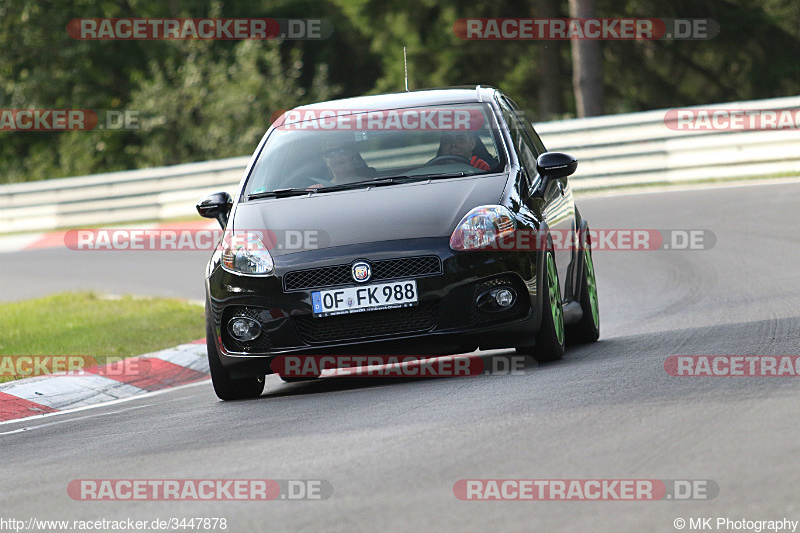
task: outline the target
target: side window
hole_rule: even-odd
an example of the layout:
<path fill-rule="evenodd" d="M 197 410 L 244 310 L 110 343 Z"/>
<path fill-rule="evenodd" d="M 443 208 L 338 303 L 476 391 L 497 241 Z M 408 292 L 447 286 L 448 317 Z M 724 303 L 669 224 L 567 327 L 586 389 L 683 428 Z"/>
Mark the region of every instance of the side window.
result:
<path fill-rule="evenodd" d="M 530 117 L 526 117 L 523 111 L 511 100 L 506 97 L 508 105 L 514 110 L 523 126 L 524 130 L 534 147 L 534 151 L 538 156 L 547 151 L 531 123 Z"/>
<path fill-rule="evenodd" d="M 529 121 L 525 120 L 523 123 L 525 127 L 525 130 L 528 134 L 536 148 L 539 155 L 544 154 L 547 150 L 537 134 L 534 129 L 532 125 Z"/>
<path fill-rule="evenodd" d="M 536 168 L 536 161 L 537 159 L 535 149 L 530 140 L 525 133 L 524 126 L 505 99 L 501 98 L 499 102 L 504 118 L 509 128 L 514 148 L 518 155 L 525 172 L 529 187 L 537 175 Z"/>

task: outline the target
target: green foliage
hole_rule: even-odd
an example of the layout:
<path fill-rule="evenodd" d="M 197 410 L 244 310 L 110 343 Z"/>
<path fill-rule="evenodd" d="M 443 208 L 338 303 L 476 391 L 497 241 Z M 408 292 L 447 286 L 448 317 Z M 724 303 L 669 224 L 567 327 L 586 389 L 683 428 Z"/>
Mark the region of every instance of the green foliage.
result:
<path fill-rule="evenodd" d="M 209 41 L 176 41 L 175 46 L 180 51 L 162 65 L 151 63 L 149 76 L 139 80 L 138 87 L 132 94 L 130 108 L 140 112 L 142 130 L 146 132 L 136 158 L 142 166 L 179 163 L 209 158 L 208 153 L 218 158 L 250 154 L 269 125 L 271 114 L 277 110 L 294 106 L 300 102 L 329 99 L 331 94 L 325 66 L 320 66 L 308 90 L 298 84 L 303 65 L 298 53 L 292 53 L 287 67 L 281 59 L 278 42 L 245 40 L 236 45 L 232 52 L 223 52 L 217 59 L 211 54 Z"/>
<path fill-rule="evenodd" d="M 464 41 L 455 36 L 452 25 L 460 18 L 568 16 L 568 0 L 479 0 L 468 4 L 455 0 L 198 0 L 183 2 L 156 0 L 99 1 L 95 0 L 0 0 L 0 109 L 74 109 L 123 110 L 139 112 L 140 129 L 130 131 L 48 132 L 0 132 L 0 183 L 41 179 L 187 162 L 250 154 L 275 111 L 316 100 L 404 90 L 403 46 L 407 47 L 410 88 L 480 84 L 497 86 L 513 96 L 535 121 L 575 115 L 569 41 Z M 602 43 L 607 113 L 611 113 L 800 94 L 796 65 L 800 52 L 800 5 L 794 0 L 680 0 L 668 3 L 652 0 L 596 0 L 598 17 L 652 17 L 713 18 L 722 27 L 719 36 L 709 41 L 607 41 Z M 335 28 L 330 39 L 313 41 L 81 41 L 70 38 L 65 29 L 71 18 L 222 17 L 327 18 Z"/>
<path fill-rule="evenodd" d="M 171 4 L 153 0 L 140 0 L 127 3 L 100 3 L 80 0 L 72 4 L 51 0 L 0 0 L 0 86 L 0 109 L 86 109 L 134 112 L 139 116 L 139 129 L 126 131 L 99 130 L 70 132 L 0 131 L 0 184 L 248 155 L 268 127 L 273 111 L 327 98 L 342 89 L 328 81 L 328 65 L 316 59 L 310 67 L 304 64 L 303 49 L 290 43 L 275 41 L 74 41 L 66 32 L 66 24 L 75 17 L 266 17 L 270 12 L 255 14 L 233 4 L 223 16 L 219 2 L 201 0 L 179 12 L 170 11 Z M 309 16 L 297 13 L 284 13 L 286 17 Z"/>

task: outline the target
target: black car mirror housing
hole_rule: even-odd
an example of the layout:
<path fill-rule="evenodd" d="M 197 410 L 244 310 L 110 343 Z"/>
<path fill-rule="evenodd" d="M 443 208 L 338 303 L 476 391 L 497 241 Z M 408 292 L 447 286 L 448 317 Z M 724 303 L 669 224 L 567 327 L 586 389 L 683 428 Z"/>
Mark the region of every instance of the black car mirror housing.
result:
<path fill-rule="evenodd" d="M 550 178 L 558 179 L 567 177 L 573 174 L 577 170 L 578 160 L 571 155 L 557 152 L 547 152 L 540 155 L 537 160 L 537 172 L 541 175 Z"/>
<path fill-rule="evenodd" d="M 196 208 L 201 217 L 208 218 L 215 218 L 223 229 L 226 227 L 229 215 L 233 205 L 232 197 L 226 192 L 216 192 L 202 199 L 196 204 Z"/>
<path fill-rule="evenodd" d="M 557 152 L 547 152 L 540 155 L 537 160 L 536 170 L 541 177 L 541 181 L 536 193 L 543 193 L 550 179 L 564 179 L 573 174 L 577 170 L 578 161 L 576 158 L 568 154 Z"/>

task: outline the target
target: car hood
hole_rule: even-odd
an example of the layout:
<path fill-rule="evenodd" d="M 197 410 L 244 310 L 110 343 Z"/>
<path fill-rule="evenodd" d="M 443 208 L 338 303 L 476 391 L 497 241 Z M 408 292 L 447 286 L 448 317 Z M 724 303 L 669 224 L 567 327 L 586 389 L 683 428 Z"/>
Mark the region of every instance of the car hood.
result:
<path fill-rule="evenodd" d="M 246 230 L 273 231 L 279 244 L 287 233 L 300 231 L 319 232 L 315 248 L 324 248 L 383 241 L 432 237 L 449 237 L 457 224 L 470 209 L 480 205 L 493 205 L 499 203 L 508 178 L 507 174 L 446 179 L 319 194 L 305 196 L 250 201 L 238 204 L 234 213 L 233 230 L 237 232 Z M 270 246 L 272 256 L 278 256 L 301 251 L 292 246 Z"/>

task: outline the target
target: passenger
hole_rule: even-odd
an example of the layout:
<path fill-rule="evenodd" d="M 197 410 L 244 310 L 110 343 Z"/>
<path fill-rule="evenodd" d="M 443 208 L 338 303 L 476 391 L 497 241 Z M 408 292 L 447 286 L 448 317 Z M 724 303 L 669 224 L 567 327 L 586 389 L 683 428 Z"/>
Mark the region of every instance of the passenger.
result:
<path fill-rule="evenodd" d="M 336 185 L 350 183 L 367 179 L 377 176 L 377 170 L 368 166 L 357 149 L 354 141 L 342 141 L 326 148 L 323 152 L 323 157 L 332 177 L 331 182 Z"/>

